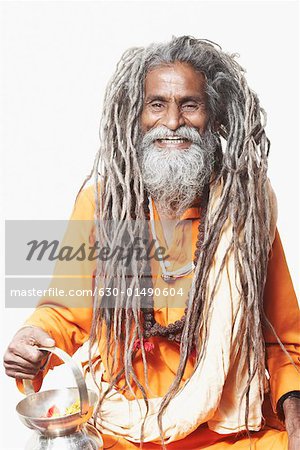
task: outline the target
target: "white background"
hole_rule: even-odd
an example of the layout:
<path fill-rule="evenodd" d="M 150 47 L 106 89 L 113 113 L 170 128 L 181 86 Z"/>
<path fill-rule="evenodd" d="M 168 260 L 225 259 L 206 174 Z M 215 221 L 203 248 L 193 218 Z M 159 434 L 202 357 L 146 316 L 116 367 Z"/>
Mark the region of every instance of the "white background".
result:
<path fill-rule="evenodd" d="M 90 2 L 86 1 L 72 2 L 10 2 L 1 2 L 1 145 L 4 161 L 4 170 L 2 174 L 4 215 L 6 219 L 65 219 L 69 217 L 76 194 L 85 176 L 90 170 L 98 145 L 98 128 L 104 89 L 123 51 L 131 46 L 139 46 L 185 34 L 212 40 L 220 44 L 224 50 L 240 54 L 240 62 L 247 70 L 249 84 L 259 95 L 262 104 L 269 114 L 267 132 L 272 143 L 269 166 L 269 175 L 278 198 L 279 212 L 278 225 L 293 278 L 298 291 L 299 255 L 299 113 L 298 104 L 299 84 L 299 42 L 297 32 L 299 25 L 297 1 L 229 2 L 225 1 L 133 2 Z M 19 421 L 15 412 L 15 405 L 22 397 L 16 389 L 13 380 L 7 378 L 1 367 L 2 407 L 3 442 L 0 449 L 24 449 L 24 442 L 31 433 Z M 15 332 L 28 314 L 29 310 L 8 310 L 3 308 L 1 355 Z M 71 381 L 63 377 L 63 383 L 67 386 Z M 55 376 L 52 382 L 55 388 L 58 382 Z"/>

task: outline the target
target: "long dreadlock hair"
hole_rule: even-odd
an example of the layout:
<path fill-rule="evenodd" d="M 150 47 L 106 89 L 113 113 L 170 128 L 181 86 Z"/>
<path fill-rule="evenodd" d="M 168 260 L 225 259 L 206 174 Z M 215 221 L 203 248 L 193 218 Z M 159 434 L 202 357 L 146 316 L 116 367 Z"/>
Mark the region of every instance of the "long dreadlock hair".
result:
<path fill-rule="evenodd" d="M 177 62 L 187 63 L 205 75 L 209 126 L 219 123 L 219 133 L 225 140 L 221 166 L 215 182 L 212 186 L 207 211 L 203 249 L 199 255 L 190 296 L 188 300 L 186 318 L 180 346 L 180 361 L 174 381 L 163 399 L 158 416 L 158 421 L 162 436 L 162 416 L 170 401 L 178 392 L 191 348 L 195 344 L 197 351 L 196 366 L 205 356 L 205 335 L 213 298 L 207 296 L 207 286 L 210 269 L 224 224 L 229 218 L 232 228 L 232 238 L 226 254 L 233 253 L 235 260 L 235 270 L 240 282 L 243 321 L 240 331 L 242 353 L 248 364 L 248 383 L 244 395 L 246 399 L 246 427 L 248 423 L 250 385 L 254 376 L 258 376 L 262 396 L 265 373 L 265 356 L 262 323 L 264 319 L 263 296 L 268 258 L 271 246 L 269 229 L 271 217 L 266 173 L 269 144 L 264 128 L 266 116 L 255 93 L 248 87 L 242 67 L 236 62 L 235 57 L 224 52 L 215 43 L 184 36 L 176 38 L 165 44 L 153 44 L 146 48 L 132 48 L 124 53 L 106 90 L 100 133 L 101 145 L 89 178 L 94 176 L 95 180 L 97 238 L 101 244 L 113 247 L 125 233 L 130 237 L 143 235 L 147 224 L 144 211 L 145 191 L 142 175 L 138 162 L 139 118 L 143 107 L 143 97 L 145 77 L 152 68 Z M 138 338 L 142 340 L 143 332 L 140 297 L 126 297 L 126 286 L 141 289 L 147 268 L 145 261 L 132 260 L 129 269 L 114 259 L 108 262 L 98 262 L 96 287 L 100 277 L 106 286 L 119 288 L 113 305 L 109 304 L 110 299 L 96 295 L 90 341 L 91 349 L 105 329 L 107 359 L 111 380 L 109 389 L 102 394 L 102 400 L 124 374 L 127 389 L 135 396 L 131 386 L 133 382 L 140 390 L 147 406 L 146 388 L 139 380 L 133 368 L 134 341 Z M 210 203 L 217 185 L 221 179 L 222 188 L 217 209 L 211 211 Z M 147 380 L 147 363 L 144 350 L 141 346 L 145 380 Z M 250 352 L 254 352 L 254 360 L 250 367 Z M 109 355 L 113 354 L 113 362 L 109 364 Z M 99 413 L 101 401 L 94 415 Z M 143 426 L 140 434 L 143 441 Z"/>

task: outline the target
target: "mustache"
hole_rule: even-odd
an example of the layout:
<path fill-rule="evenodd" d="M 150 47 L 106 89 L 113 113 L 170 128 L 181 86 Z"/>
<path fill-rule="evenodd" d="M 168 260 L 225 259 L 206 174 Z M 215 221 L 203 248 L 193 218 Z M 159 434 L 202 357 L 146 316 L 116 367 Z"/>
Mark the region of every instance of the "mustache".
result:
<path fill-rule="evenodd" d="M 143 148 L 147 147 L 155 142 L 156 140 L 161 139 L 175 137 L 179 137 L 185 139 L 189 141 L 193 144 L 200 146 L 204 144 L 205 140 L 195 128 L 184 125 L 180 127 L 175 131 L 173 131 L 164 126 L 160 126 L 152 129 L 145 133 L 142 138 L 142 146 Z"/>

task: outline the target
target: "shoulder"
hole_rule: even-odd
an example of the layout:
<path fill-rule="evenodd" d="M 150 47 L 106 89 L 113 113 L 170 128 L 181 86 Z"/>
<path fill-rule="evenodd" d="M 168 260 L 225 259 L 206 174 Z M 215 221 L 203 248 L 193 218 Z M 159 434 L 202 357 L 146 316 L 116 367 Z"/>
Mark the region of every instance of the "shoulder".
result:
<path fill-rule="evenodd" d="M 71 219 L 76 220 L 93 220 L 95 211 L 95 189 L 94 185 L 91 185 L 81 190 L 80 190 L 76 198 L 73 210 Z"/>

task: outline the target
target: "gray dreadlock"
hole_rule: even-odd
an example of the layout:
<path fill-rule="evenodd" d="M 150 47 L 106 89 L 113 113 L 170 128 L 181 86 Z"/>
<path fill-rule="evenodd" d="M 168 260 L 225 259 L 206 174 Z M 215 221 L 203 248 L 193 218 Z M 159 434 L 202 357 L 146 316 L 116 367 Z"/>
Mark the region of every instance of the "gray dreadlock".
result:
<path fill-rule="evenodd" d="M 144 83 L 147 72 L 155 67 L 180 62 L 187 63 L 205 75 L 210 127 L 216 122 L 221 125 L 218 132 L 225 141 L 220 169 L 210 191 L 208 209 L 218 181 L 222 180 L 222 191 L 217 209 L 206 216 L 204 247 L 199 256 L 190 297 L 187 306 L 186 319 L 180 346 L 180 362 L 174 381 L 163 399 L 158 416 L 158 421 L 162 436 L 162 416 L 168 404 L 178 391 L 192 346 L 196 344 L 197 353 L 196 366 L 204 357 L 205 331 L 213 298 L 207 296 L 207 283 L 211 265 L 225 221 L 230 219 L 232 226 L 232 239 L 226 253 L 233 252 L 235 259 L 235 269 L 240 281 L 243 313 L 243 320 L 240 331 L 242 351 L 246 360 L 250 361 L 250 352 L 254 350 L 254 364 L 248 367 L 249 378 L 247 388 L 244 394 L 247 402 L 245 420 L 248 425 L 250 383 L 255 375 L 259 377 L 262 396 L 265 373 L 265 353 L 261 322 L 265 319 L 263 309 L 263 296 L 268 258 L 271 247 L 269 231 L 271 217 L 266 173 L 269 144 L 264 128 L 266 118 L 256 94 L 248 87 L 242 67 L 235 61 L 235 55 L 226 54 L 215 43 L 185 36 L 176 38 L 165 44 L 153 44 L 146 48 L 132 48 L 125 52 L 120 61 L 106 91 L 100 134 L 101 146 L 89 178 L 95 177 L 97 239 L 103 244 L 112 247 L 125 232 L 131 237 L 143 235 L 147 226 L 144 209 L 145 191 L 141 172 L 138 162 L 139 119 L 143 106 Z M 132 261 L 130 271 L 115 259 L 108 263 L 100 262 L 97 269 L 96 286 L 99 282 L 100 274 L 106 286 L 119 287 L 119 294 L 112 306 L 105 297 L 95 297 L 90 345 L 96 344 L 105 327 L 107 360 L 112 347 L 114 358 L 109 370 L 111 378 L 110 387 L 103 395 L 102 399 L 124 373 L 127 388 L 133 395 L 132 382 L 139 388 L 147 405 L 146 387 L 142 385 L 133 368 L 133 350 L 135 340 L 144 338 L 141 316 L 141 298 L 132 296 L 126 298 L 124 286 L 140 289 L 147 268 L 145 261 Z M 145 380 L 147 380 L 147 363 L 144 350 L 141 346 Z M 95 416 L 100 411 L 100 401 Z M 99 171 L 103 172 L 103 176 L 99 177 Z M 141 429 L 141 442 L 144 436 Z"/>

